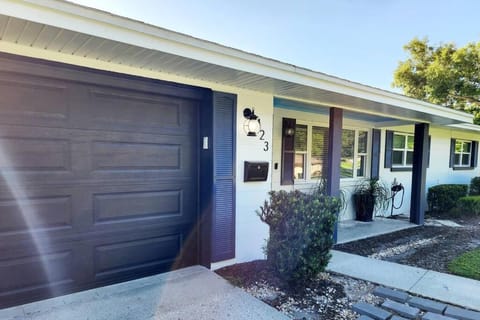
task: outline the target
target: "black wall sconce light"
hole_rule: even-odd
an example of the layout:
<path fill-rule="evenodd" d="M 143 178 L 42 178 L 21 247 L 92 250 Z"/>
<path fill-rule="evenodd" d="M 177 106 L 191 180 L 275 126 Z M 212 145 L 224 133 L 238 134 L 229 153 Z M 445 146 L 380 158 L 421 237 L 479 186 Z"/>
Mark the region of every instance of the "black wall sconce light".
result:
<path fill-rule="evenodd" d="M 243 111 L 244 118 L 246 119 L 244 123 L 244 130 L 248 137 L 249 136 L 255 137 L 260 130 L 261 130 L 261 126 L 260 119 L 254 112 L 254 109 L 246 108 Z"/>

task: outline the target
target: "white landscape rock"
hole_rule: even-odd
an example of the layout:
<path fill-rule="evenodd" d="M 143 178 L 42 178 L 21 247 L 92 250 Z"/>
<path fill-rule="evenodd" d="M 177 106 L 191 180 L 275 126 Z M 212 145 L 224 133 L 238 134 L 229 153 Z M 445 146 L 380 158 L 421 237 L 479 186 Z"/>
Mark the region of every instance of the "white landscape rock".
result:
<path fill-rule="evenodd" d="M 425 221 L 425 225 L 428 226 L 439 226 L 454 227 L 459 228 L 463 227 L 463 226 L 455 222 L 450 220 L 434 219 L 429 219 Z"/>

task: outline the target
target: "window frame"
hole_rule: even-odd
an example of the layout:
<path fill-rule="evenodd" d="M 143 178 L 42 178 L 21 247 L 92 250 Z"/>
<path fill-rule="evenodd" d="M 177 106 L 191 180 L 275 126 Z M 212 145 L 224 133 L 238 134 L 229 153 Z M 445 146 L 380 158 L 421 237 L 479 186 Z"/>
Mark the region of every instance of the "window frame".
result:
<path fill-rule="evenodd" d="M 456 167 L 470 167 L 471 165 L 472 149 L 473 141 L 460 139 L 456 139 L 455 141 L 454 154 L 454 161 L 453 166 Z M 468 162 L 467 164 L 463 164 L 464 156 L 468 154 Z M 469 152 L 464 152 L 464 146 L 468 143 L 469 145 Z M 459 143 L 461 144 L 461 151 L 459 152 L 458 153 L 456 148 Z M 456 156 L 459 155 L 459 163 L 456 163 Z"/>
<path fill-rule="evenodd" d="M 408 148 L 408 141 L 411 136 L 414 140 L 414 134 L 410 133 L 393 131 L 392 148 L 392 156 L 391 154 L 392 159 L 391 168 L 394 169 L 410 169 L 413 167 L 413 163 L 411 164 L 407 164 L 408 152 L 412 152 L 413 155 L 414 148 Z M 405 143 L 403 148 L 395 148 L 394 143 L 395 139 L 395 135 L 404 137 L 404 143 Z M 396 164 L 394 163 L 393 154 L 395 151 L 399 151 L 403 152 L 402 159 L 402 164 Z"/>
<path fill-rule="evenodd" d="M 311 161 L 312 155 L 312 143 L 313 138 L 312 129 L 314 126 L 319 127 L 327 128 L 329 127 L 324 125 L 326 124 L 299 120 L 300 119 L 296 119 L 296 126 L 306 126 L 307 130 L 306 152 L 304 154 L 304 179 L 299 179 L 294 176 L 294 184 L 304 183 L 308 183 L 311 181 L 318 181 L 322 177 L 311 178 L 312 173 L 311 171 L 312 159 Z M 303 153 L 301 152 L 297 152 L 297 150 L 293 150 L 295 156 L 298 153 Z"/>
<path fill-rule="evenodd" d="M 478 141 L 466 139 L 460 139 L 452 138 L 450 146 L 450 163 L 449 167 L 455 170 L 474 170 L 477 166 L 479 145 Z M 470 152 L 463 152 L 463 143 L 470 143 Z M 469 154 L 469 164 L 462 164 L 463 156 L 467 154 Z M 457 142 L 462 142 L 462 152 L 456 152 L 456 146 Z M 460 163 L 458 164 L 456 163 L 455 158 L 456 154 L 460 154 Z"/>
<path fill-rule="evenodd" d="M 370 172 L 368 171 L 369 165 L 368 167 L 368 162 L 370 158 L 368 153 L 371 153 L 371 137 L 372 135 L 370 130 L 361 128 L 357 128 L 344 127 L 342 130 L 342 136 L 343 134 L 343 130 L 349 130 L 354 132 L 353 159 L 352 177 L 339 177 L 343 180 L 350 179 L 354 179 L 367 178 Z M 359 152 L 359 142 L 360 132 L 367 132 L 367 137 L 366 152 Z M 358 171 L 359 167 L 357 167 L 357 161 L 360 156 L 365 156 L 364 167 L 363 169 L 364 175 L 358 177 Z M 343 144 L 342 147 L 343 149 Z"/>
<path fill-rule="evenodd" d="M 305 165 L 307 165 L 309 169 L 308 176 L 310 178 L 305 180 L 316 181 L 325 177 L 325 175 L 323 171 L 323 166 L 322 169 L 322 175 L 313 177 L 313 172 L 314 174 L 313 167 L 313 134 L 314 128 L 318 128 L 324 130 L 327 136 L 326 146 L 325 146 L 327 153 L 328 153 L 328 139 L 329 130 L 328 126 L 324 126 L 316 124 L 310 124 L 312 125 L 308 125 L 309 129 L 307 132 L 307 137 L 309 136 L 310 138 L 307 143 L 310 152 L 307 153 L 308 163 Z M 327 156 L 324 160 L 328 163 L 328 154 L 327 155 Z M 328 166 L 324 168 L 328 168 Z"/>
<path fill-rule="evenodd" d="M 302 180 L 307 180 L 306 178 L 308 175 L 308 169 L 309 145 L 309 131 L 311 130 L 308 125 L 297 122 L 296 123 L 295 127 L 294 148 L 293 152 L 294 158 L 294 166 L 293 170 L 295 174 L 296 165 L 295 167 L 297 155 L 302 155 L 303 157 L 303 166 L 302 170 L 304 178 L 303 179 L 297 178 L 296 178 L 294 173 L 294 181 L 297 180 L 304 181 Z M 298 150 L 295 148 L 297 135 L 297 127 L 300 127 L 298 126 L 306 127 L 306 139 L 305 143 L 306 145 L 306 149 L 304 150 Z"/>
<path fill-rule="evenodd" d="M 415 137 L 414 133 L 409 132 L 389 130 L 385 130 L 384 153 L 384 168 L 388 168 L 391 172 L 412 171 L 413 169 L 413 164 L 411 165 L 403 166 L 393 165 L 393 142 L 395 134 L 408 135 L 412 135 L 415 142 Z M 432 139 L 431 135 L 428 136 L 427 153 L 427 168 L 431 167 L 430 166 L 430 153 L 431 149 Z M 451 168 L 451 162 L 450 165 Z"/>
<path fill-rule="evenodd" d="M 356 131 L 356 145 L 354 159 L 355 162 L 363 156 L 365 157 L 364 166 L 363 171 L 364 169 L 364 175 L 360 176 L 359 177 L 358 172 L 359 168 L 354 168 L 355 176 L 355 178 L 367 178 L 369 173 L 370 174 L 369 170 L 369 165 L 368 167 L 369 160 L 372 155 L 369 156 L 369 150 L 371 154 L 372 153 L 371 146 L 372 141 L 373 133 L 372 131 L 359 129 L 357 130 Z M 367 132 L 366 151 L 364 152 L 360 152 L 359 150 L 359 146 L 360 132 Z"/>
<path fill-rule="evenodd" d="M 354 145 L 354 156 L 353 177 L 341 177 L 341 181 L 355 180 L 362 179 L 369 177 L 370 173 L 371 149 L 372 137 L 372 131 L 370 128 L 349 126 L 344 126 L 341 130 L 351 130 L 355 132 Z M 296 125 L 307 126 L 307 149 L 304 166 L 305 178 L 303 179 L 298 179 L 294 177 L 294 184 L 306 184 L 319 181 L 322 177 L 312 177 L 312 171 L 313 127 L 319 127 L 328 129 L 328 123 L 300 120 L 302 119 L 296 119 Z M 366 156 L 364 172 L 364 176 L 357 177 L 357 172 L 356 161 L 355 161 L 360 154 Z M 367 140 L 366 153 L 359 153 L 358 148 L 359 132 L 367 132 Z M 296 149 L 292 153 L 297 154 Z"/>

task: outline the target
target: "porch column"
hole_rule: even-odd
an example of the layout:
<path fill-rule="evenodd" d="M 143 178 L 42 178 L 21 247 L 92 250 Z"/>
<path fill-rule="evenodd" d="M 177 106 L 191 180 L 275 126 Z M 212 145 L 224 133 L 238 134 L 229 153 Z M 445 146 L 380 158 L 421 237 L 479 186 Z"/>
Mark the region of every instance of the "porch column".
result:
<path fill-rule="evenodd" d="M 330 108 L 329 123 L 328 148 L 328 154 L 327 159 L 328 163 L 326 184 L 326 190 L 328 195 L 337 197 L 340 196 L 340 171 L 341 155 L 342 137 L 343 115 L 343 110 L 338 108 Z M 334 242 L 337 243 L 337 224 L 335 224 L 334 237 Z"/>
<path fill-rule="evenodd" d="M 428 150 L 429 128 L 429 124 L 425 123 L 419 123 L 415 124 L 413 161 L 412 174 L 412 186 L 411 195 L 410 218 L 410 222 L 414 223 L 418 225 L 423 225 L 424 221 L 425 205 L 425 196 L 426 172 L 428 161 Z"/>

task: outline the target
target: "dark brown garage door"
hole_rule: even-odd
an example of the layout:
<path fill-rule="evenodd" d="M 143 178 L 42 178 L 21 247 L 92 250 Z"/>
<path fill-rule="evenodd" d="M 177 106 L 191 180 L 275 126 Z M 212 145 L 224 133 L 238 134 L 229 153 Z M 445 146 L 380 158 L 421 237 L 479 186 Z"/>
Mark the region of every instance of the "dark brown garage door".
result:
<path fill-rule="evenodd" d="M 198 233 L 192 231 L 198 220 L 198 122 L 203 90 L 84 69 L 6 58 L 2 55 L 0 64 L 0 307 L 147 275 L 199 263 Z"/>

